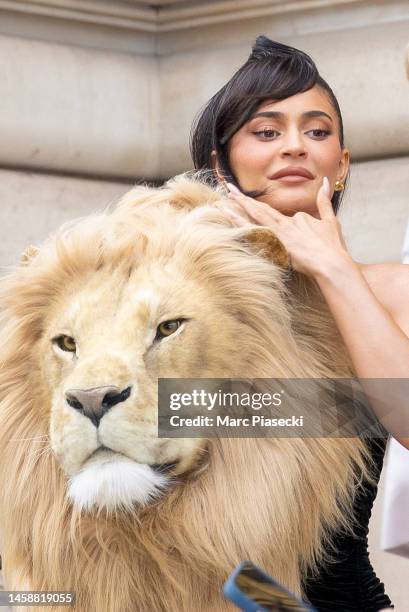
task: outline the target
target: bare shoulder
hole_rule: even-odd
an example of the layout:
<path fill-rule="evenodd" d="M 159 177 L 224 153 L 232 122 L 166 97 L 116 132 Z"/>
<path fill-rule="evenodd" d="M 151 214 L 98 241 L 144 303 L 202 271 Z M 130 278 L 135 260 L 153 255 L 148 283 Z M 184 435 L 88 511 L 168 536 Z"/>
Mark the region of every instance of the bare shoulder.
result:
<path fill-rule="evenodd" d="M 370 264 L 364 264 L 358 263 L 358 264 L 368 283 L 374 285 L 387 283 L 390 286 L 400 282 L 409 282 L 409 264 L 404 264 L 397 262 L 386 262 L 388 263 Z"/>
<path fill-rule="evenodd" d="M 409 321 L 409 265 L 396 262 L 373 264 L 358 264 L 366 280 L 377 298 L 394 317 L 401 318 L 402 315 Z"/>

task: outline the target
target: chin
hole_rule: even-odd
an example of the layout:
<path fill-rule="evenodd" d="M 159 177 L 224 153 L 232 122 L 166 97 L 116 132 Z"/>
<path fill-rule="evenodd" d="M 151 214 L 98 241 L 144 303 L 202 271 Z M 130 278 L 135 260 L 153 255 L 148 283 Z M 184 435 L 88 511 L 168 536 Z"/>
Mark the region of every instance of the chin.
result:
<path fill-rule="evenodd" d="M 318 214 L 316 200 L 319 188 L 314 180 L 295 183 L 282 183 L 275 181 L 270 182 L 264 187 L 266 194 L 257 199 L 270 205 L 283 214 L 291 216 L 297 212 L 306 212 L 315 216 Z"/>
<path fill-rule="evenodd" d="M 295 192 L 290 198 L 288 193 L 283 197 L 279 197 L 278 194 L 273 194 L 260 197 L 259 200 L 271 206 L 283 214 L 288 216 L 292 216 L 298 212 L 305 212 L 315 217 L 318 217 L 318 211 L 315 200 L 310 201 L 310 197 L 303 196 L 298 194 L 295 197 Z"/>
<path fill-rule="evenodd" d="M 81 470 L 69 479 L 68 496 L 76 510 L 92 512 L 105 509 L 109 512 L 120 511 L 133 512 L 136 506 L 145 506 L 154 501 L 164 493 L 171 481 L 171 477 L 158 472 L 147 465 L 138 463 L 120 454 L 99 452 L 90 458 Z"/>

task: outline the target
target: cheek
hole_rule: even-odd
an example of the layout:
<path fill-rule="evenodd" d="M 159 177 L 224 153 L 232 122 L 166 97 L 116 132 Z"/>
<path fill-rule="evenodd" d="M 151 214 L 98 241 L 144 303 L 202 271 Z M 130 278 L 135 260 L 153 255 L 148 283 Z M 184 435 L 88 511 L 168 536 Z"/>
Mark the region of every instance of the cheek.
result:
<path fill-rule="evenodd" d="M 341 154 L 341 150 L 338 142 L 325 146 L 317 146 L 312 153 L 314 157 L 316 168 L 322 176 L 326 176 L 329 178 L 335 177 L 338 170 Z"/>
<path fill-rule="evenodd" d="M 266 168 L 268 168 L 275 154 L 272 146 L 268 146 L 264 143 L 257 143 L 247 138 L 233 138 L 229 150 L 229 157 L 231 168 L 236 175 L 239 181 L 251 176 L 254 180 L 258 174 L 265 174 Z"/>
<path fill-rule="evenodd" d="M 71 359 L 69 362 L 62 359 L 57 358 L 53 350 L 49 345 L 49 343 L 44 343 L 39 354 L 41 354 L 40 369 L 41 377 L 49 393 L 49 397 L 53 397 L 56 391 L 73 370 L 74 364 Z"/>
<path fill-rule="evenodd" d="M 52 391 L 55 387 L 56 380 L 58 376 L 58 369 L 56 365 L 52 348 L 48 340 L 42 340 L 36 348 L 36 353 L 39 357 L 39 368 L 42 379 L 49 390 Z"/>
<path fill-rule="evenodd" d="M 228 152 L 231 166 L 235 168 L 236 171 L 241 170 L 245 170 L 249 165 L 252 167 L 257 167 L 265 163 L 271 156 L 271 152 L 268 151 L 269 147 L 262 143 L 259 142 L 249 134 L 237 132 L 230 141 Z"/>

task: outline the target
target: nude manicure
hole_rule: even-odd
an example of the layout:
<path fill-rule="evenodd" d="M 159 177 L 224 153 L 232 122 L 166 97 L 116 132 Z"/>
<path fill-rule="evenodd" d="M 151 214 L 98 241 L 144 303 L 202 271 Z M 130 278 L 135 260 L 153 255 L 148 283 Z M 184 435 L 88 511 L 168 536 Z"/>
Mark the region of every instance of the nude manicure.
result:
<path fill-rule="evenodd" d="M 240 195 L 241 193 L 239 189 L 234 185 L 230 183 L 226 183 L 226 185 L 230 192 L 234 193 L 235 194 Z"/>

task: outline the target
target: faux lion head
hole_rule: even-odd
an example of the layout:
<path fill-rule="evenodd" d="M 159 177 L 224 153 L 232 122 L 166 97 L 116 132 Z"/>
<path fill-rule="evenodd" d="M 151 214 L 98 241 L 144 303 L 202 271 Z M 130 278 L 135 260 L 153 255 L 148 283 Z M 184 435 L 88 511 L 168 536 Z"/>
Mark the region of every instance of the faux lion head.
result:
<path fill-rule="evenodd" d="M 13 275 L 9 292 L 9 316 L 15 312 L 26 335 L 26 352 L 32 366 L 26 377 L 31 383 L 39 418 L 43 418 L 54 455 L 69 479 L 69 497 L 79 508 L 105 507 L 111 509 L 149 503 L 165 491 L 174 476 L 183 474 L 199 466 L 206 452 L 206 441 L 195 439 L 158 439 L 157 434 L 157 378 L 216 378 L 248 374 L 258 349 L 264 350 L 257 335 L 257 324 L 269 329 L 256 293 L 266 302 L 275 295 L 274 319 L 287 323 L 288 315 L 276 298 L 283 291 L 281 266 L 286 264 L 285 249 L 267 228 L 232 229 L 227 219 L 211 204 L 219 195 L 202 184 L 181 179 L 161 190 L 137 188 L 129 193 L 117 209 L 65 227 L 37 252 L 31 247 L 23 257 L 21 270 Z"/>
<path fill-rule="evenodd" d="M 237 562 L 250 557 L 293 591 L 301 592 L 301 577 L 323 555 L 323 544 L 334 527 L 347 524 L 357 479 L 365 472 L 363 443 L 352 439 L 160 439 L 157 434 L 158 378 L 269 378 L 345 376 L 350 368 L 332 324 L 313 287 L 301 281 L 302 299 L 296 300 L 297 277 L 289 290 L 286 251 L 268 229 L 253 226 L 237 228 L 213 204 L 221 195 L 196 180 L 180 177 L 159 189 L 136 187 L 114 209 L 66 225 L 38 250 L 29 249 L 18 269 L 1 281 L 2 345 L 0 350 L 1 544 L 8 589 L 75 590 L 80 610 L 124 612 L 153 610 L 228 610 L 221 596 L 222 582 Z"/>

